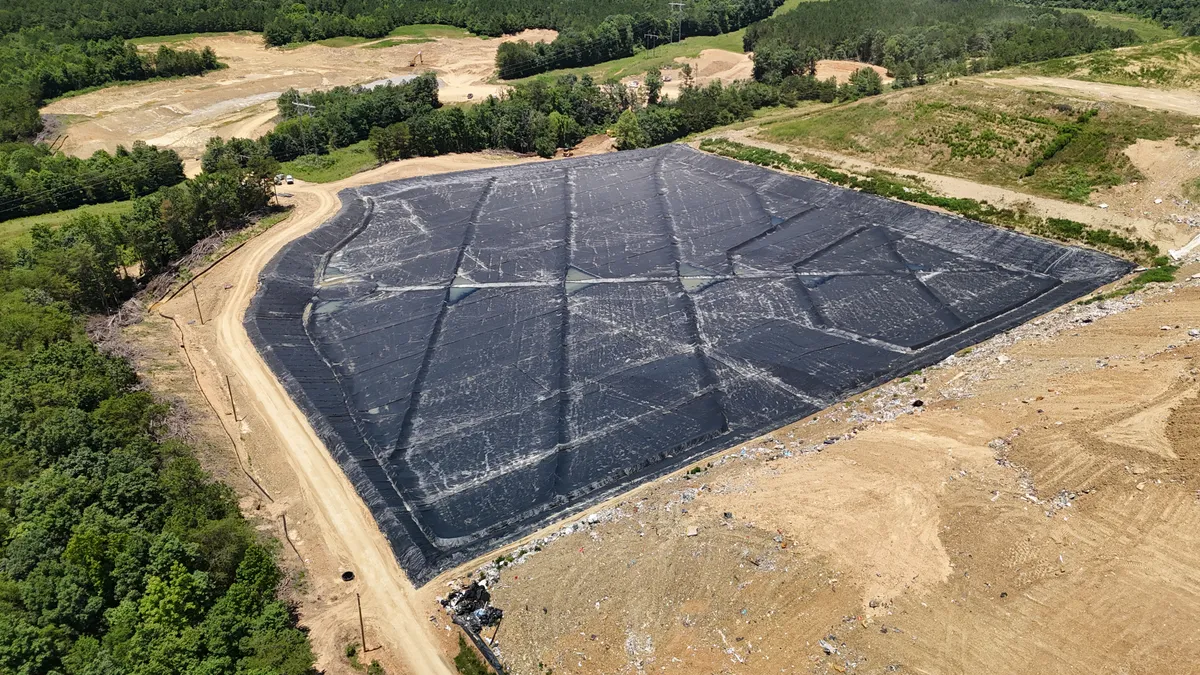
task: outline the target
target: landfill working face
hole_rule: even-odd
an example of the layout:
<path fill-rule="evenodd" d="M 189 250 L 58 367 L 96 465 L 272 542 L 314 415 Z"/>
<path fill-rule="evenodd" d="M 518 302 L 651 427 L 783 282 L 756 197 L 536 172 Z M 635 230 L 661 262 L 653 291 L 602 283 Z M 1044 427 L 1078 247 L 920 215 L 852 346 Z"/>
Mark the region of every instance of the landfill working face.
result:
<path fill-rule="evenodd" d="M 817 412 L 849 395 L 931 363 L 1116 279 L 1130 269 L 1123 261 L 869 195 L 708 155 L 682 145 L 648 150 L 410 179 L 343 192 L 339 216 L 285 248 L 268 266 L 245 322 L 251 337 L 370 507 L 406 571 L 417 583 L 552 520 L 710 454 Z"/>

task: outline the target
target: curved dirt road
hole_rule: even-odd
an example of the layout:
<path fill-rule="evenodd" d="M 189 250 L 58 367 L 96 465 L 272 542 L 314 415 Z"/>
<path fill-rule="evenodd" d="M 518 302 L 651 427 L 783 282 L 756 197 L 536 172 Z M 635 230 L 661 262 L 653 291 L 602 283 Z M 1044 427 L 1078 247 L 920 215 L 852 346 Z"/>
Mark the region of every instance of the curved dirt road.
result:
<path fill-rule="evenodd" d="M 372 615 L 373 636 L 405 666 L 406 673 L 451 675 L 454 670 L 435 637 L 428 619 L 422 616 L 418 594 L 395 561 L 392 550 L 368 510 L 308 422 L 252 345 L 241 322 L 257 287 L 260 270 L 286 243 L 320 225 L 340 209 L 337 192 L 348 187 L 405 177 L 529 161 L 514 157 L 462 155 L 412 160 L 390 164 L 336 183 L 288 186 L 296 209 L 291 217 L 258 237 L 215 266 L 204 282 L 211 288 L 215 278 L 225 283 L 215 311 L 206 308 L 204 324 L 188 323 L 183 337 L 202 353 L 215 346 L 216 356 L 244 382 L 251 395 L 251 409 L 243 420 L 253 418 L 254 426 L 273 436 L 301 494 L 291 494 L 268 478 L 263 481 L 276 497 L 301 504 L 314 514 L 315 525 L 320 531 L 315 544 L 335 551 L 365 583 L 361 584 L 363 609 Z M 169 310 L 185 316 L 195 316 L 188 294 L 181 294 Z M 203 388 L 222 392 L 223 383 L 206 381 Z M 201 375 L 210 381 L 218 376 L 214 373 Z M 248 433 L 235 427 L 233 435 Z"/>

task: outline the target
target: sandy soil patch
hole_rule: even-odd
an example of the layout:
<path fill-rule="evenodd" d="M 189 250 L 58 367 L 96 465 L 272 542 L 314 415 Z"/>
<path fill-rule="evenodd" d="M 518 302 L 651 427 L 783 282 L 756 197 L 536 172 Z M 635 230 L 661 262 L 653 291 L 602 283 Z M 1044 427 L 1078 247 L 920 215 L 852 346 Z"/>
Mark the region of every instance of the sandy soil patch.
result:
<path fill-rule="evenodd" d="M 514 675 L 544 672 L 815 673 L 877 672 L 1102 673 L 1167 672 L 1200 658 L 1194 618 L 1200 610 L 1200 440 L 1200 399 L 1195 395 L 1200 341 L 1186 332 L 1200 323 L 1200 284 L 1191 282 L 1104 304 L 1066 307 L 914 376 L 873 390 L 837 407 L 697 465 L 701 471 L 650 484 L 571 523 L 564 535 L 504 567 L 488 566 L 495 604 L 507 610 L 496 644 Z"/>
<path fill-rule="evenodd" d="M 885 68 L 878 66 L 855 61 L 833 60 L 821 60 L 817 62 L 816 77 L 821 80 L 826 80 L 830 77 L 834 77 L 839 84 L 847 82 L 853 73 L 863 68 L 869 68 L 877 72 L 885 84 L 892 82 L 893 78 L 889 77 Z"/>
<path fill-rule="evenodd" d="M 498 92 L 503 87 L 486 83 L 492 74 L 498 44 L 510 40 L 546 41 L 555 38 L 555 31 L 531 30 L 499 39 L 465 38 L 461 39 L 439 38 L 432 42 L 396 45 L 380 49 L 340 48 L 311 45 L 292 50 L 266 49 L 259 35 L 231 35 L 203 36 L 178 46 L 189 48 L 212 47 L 228 68 L 197 77 L 108 88 L 54 102 L 43 109 L 43 114 L 72 116 L 64 151 L 84 157 L 100 149 L 112 151 L 119 144 L 130 145 L 135 139 L 174 149 L 187 160 L 199 157 L 209 137 L 256 137 L 274 128 L 275 99 L 288 88 L 307 90 L 354 84 L 433 70 L 444 83 L 439 98 L 448 102 L 467 100 L 468 94 L 477 99 Z M 419 50 L 424 62 L 411 69 L 408 64 Z"/>

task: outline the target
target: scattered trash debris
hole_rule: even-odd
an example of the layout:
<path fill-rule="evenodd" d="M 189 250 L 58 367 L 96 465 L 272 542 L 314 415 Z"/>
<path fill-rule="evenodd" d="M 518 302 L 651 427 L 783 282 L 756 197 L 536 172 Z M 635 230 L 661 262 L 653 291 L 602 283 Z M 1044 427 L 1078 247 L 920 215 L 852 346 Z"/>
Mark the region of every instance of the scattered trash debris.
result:
<path fill-rule="evenodd" d="M 695 526 L 689 526 L 686 531 L 686 536 L 690 537 L 694 537 L 698 535 L 698 528 Z"/>

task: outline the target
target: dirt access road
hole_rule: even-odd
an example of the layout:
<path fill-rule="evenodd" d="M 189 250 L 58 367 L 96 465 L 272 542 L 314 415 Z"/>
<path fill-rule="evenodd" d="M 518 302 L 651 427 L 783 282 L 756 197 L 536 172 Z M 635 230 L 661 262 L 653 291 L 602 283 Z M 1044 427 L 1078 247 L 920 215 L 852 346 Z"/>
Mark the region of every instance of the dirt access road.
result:
<path fill-rule="evenodd" d="M 273 128 L 277 97 L 291 87 L 302 91 L 363 83 L 432 70 L 442 82 L 438 97 L 447 102 L 467 100 L 468 93 L 478 99 L 497 92 L 504 87 L 486 82 L 494 72 L 495 55 L 500 43 L 511 40 L 546 41 L 555 38 L 555 31 L 531 30 L 499 39 L 438 37 L 432 41 L 373 49 L 365 45 L 335 48 L 315 44 L 293 49 L 266 48 L 258 34 L 208 35 L 172 45 L 177 48 L 198 49 L 211 46 L 227 68 L 201 76 L 118 86 L 55 101 L 43 109 L 42 114 L 60 116 L 67 124 L 64 151 L 80 157 L 138 140 L 176 150 L 186 160 L 196 160 L 210 137 L 257 137 Z M 408 63 L 420 51 L 424 62 L 410 69 Z"/>
<path fill-rule="evenodd" d="M 390 673 L 450 675 L 453 671 L 446 656 L 448 632 L 435 637 L 434 627 L 371 515 L 307 421 L 250 342 L 241 322 L 264 265 L 288 242 L 323 223 L 341 207 L 336 193 L 343 188 L 405 177 L 531 161 L 511 155 L 477 154 L 414 159 L 390 164 L 336 183 L 288 186 L 295 209 L 290 218 L 261 234 L 196 280 L 197 295 L 184 293 L 154 310 L 179 319 L 183 345 L 196 368 L 196 380 L 211 403 L 227 411 L 230 394 L 238 400 L 238 421 L 226 412 L 219 422 L 237 442 L 239 453 L 271 498 L 268 504 L 244 485 L 242 509 L 271 523 L 287 514 L 290 537 L 304 561 L 306 591 L 299 600 L 302 623 L 310 628 L 319 667 L 335 672 L 353 672 L 344 658 L 344 645 L 359 641 L 354 593 L 360 592 L 369 645 L 383 645 L 362 658 L 380 660 Z M 135 340 L 147 349 L 162 349 L 176 336 L 168 321 L 150 316 Z M 340 579 L 342 570 L 354 571 L 356 578 L 349 584 Z M 226 392 L 226 374 L 237 383 L 231 394 Z M 203 412 L 203 404 L 190 406 L 197 415 Z M 147 374 L 152 386 L 161 373 Z M 200 324 L 196 306 L 202 307 L 204 322 Z"/>
<path fill-rule="evenodd" d="M 1100 101 L 1110 101 L 1143 108 L 1180 113 L 1194 116 L 1200 114 L 1200 92 L 1184 90 L 1168 90 L 1093 82 L 1063 78 L 1036 76 L 1020 76 L 1018 77 L 994 77 L 982 78 L 981 81 L 1026 89 L 1045 90 L 1082 95 Z"/>

